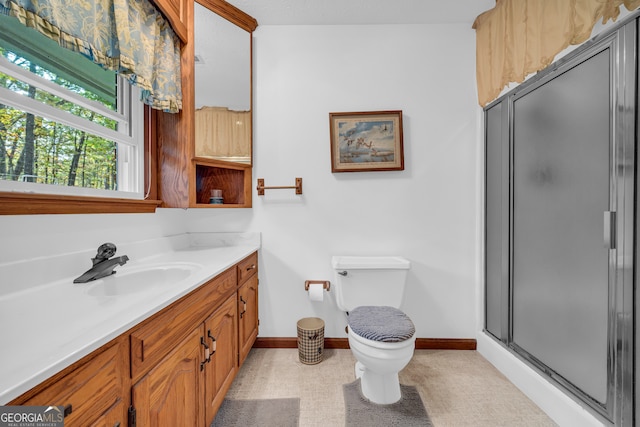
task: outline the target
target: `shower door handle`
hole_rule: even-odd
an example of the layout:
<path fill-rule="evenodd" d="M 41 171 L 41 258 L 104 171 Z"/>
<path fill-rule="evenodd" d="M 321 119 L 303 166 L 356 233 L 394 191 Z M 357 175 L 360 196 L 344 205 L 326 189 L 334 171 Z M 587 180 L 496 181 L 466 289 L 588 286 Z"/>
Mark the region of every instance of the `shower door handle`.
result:
<path fill-rule="evenodd" d="M 604 230 L 604 246 L 611 250 L 616 248 L 616 211 L 605 211 L 604 214 L 603 226 Z"/>

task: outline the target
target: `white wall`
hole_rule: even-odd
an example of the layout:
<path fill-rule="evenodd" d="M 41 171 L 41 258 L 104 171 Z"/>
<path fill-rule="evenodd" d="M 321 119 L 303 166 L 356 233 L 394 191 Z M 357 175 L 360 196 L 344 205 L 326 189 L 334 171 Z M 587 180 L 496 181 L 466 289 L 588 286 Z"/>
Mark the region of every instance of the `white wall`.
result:
<path fill-rule="evenodd" d="M 267 185 L 293 185 L 295 176 L 304 178 L 304 195 L 296 196 L 292 190 L 273 190 L 258 198 L 254 189 L 253 209 L 209 210 L 160 209 L 156 214 L 0 216 L 0 263 L 95 248 L 106 240 L 118 244 L 190 231 L 262 231 L 261 284 L 261 337 L 296 337 L 296 320 L 314 315 L 325 319 L 327 337 L 344 337 L 344 320 L 331 297 L 323 303 L 310 302 L 304 289 L 305 279 L 333 280 L 330 259 L 333 254 L 403 255 L 413 262 L 403 309 L 414 319 L 419 337 L 474 338 L 476 331 L 476 261 L 479 257 L 477 241 L 478 109 L 476 102 L 474 72 L 475 35 L 468 25 L 416 25 L 408 26 L 261 26 L 254 35 L 255 178 L 265 178 Z M 405 171 L 331 174 L 329 143 L 329 112 L 385 110 L 403 109 L 405 158 Z"/>
<path fill-rule="evenodd" d="M 260 279 L 260 337 L 296 337 L 296 321 L 302 317 L 317 316 L 326 320 L 325 336 L 344 337 L 345 322 L 332 297 L 322 303 L 310 302 L 303 286 L 306 279 L 333 280 L 330 259 L 333 254 L 402 255 L 412 262 L 403 309 L 414 319 L 419 337 L 474 338 L 477 330 L 476 319 L 477 202 L 478 148 L 477 137 L 478 111 L 475 88 L 475 36 L 469 25 L 443 25 L 377 26 L 260 26 L 254 34 L 255 178 L 264 178 L 266 185 L 293 185 L 295 177 L 303 177 L 303 196 L 296 196 L 292 190 L 267 190 L 265 197 L 254 194 L 253 209 L 211 213 L 200 210 L 187 212 L 189 230 L 220 231 L 261 231 L 263 244 Z M 329 134 L 329 112 L 403 110 L 405 158 L 404 172 L 331 173 Z"/>
<path fill-rule="evenodd" d="M 478 255 L 477 188 L 479 146 L 477 136 L 479 113 L 475 91 L 475 37 L 469 25 L 413 25 L 409 26 L 260 26 L 254 36 L 255 178 L 265 178 L 267 185 L 293 185 L 295 176 L 304 178 L 304 195 L 296 196 L 292 190 L 273 190 L 260 197 L 254 193 L 253 209 L 209 210 L 160 209 L 156 214 L 0 216 L 0 263 L 95 248 L 106 240 L 119 244 L 191 231 L 258 231 L 262 233 L 260 313 L 262 337 L 296 337 L 296 320 L 314 315 L 325 319 L 327 337 L 344 337 L 344 321 L 331 296 L 322 303 L 310 302 L 303 286 L 306 279 L 333 280 L 330 259 L 333 254 L 401 255 L 413 262 L 403 309 L 414 319 L 419 337 L 474 338 L 476 333 L 476 272 Z M 365 111 L 403 109 L 405 158 L 405 171 L 331 174 L 329 143 L 329 112 Z"/>
<path fill-rule="evenodd" d="M 0 264 L 25 260 L 34 258 L 95 249 L 104 242 L 114 242 L 116 246 L 136 241 L 185 233 L 185 228 L 180 218 L 184 216 L 184 211 L 175 209 L 160 209 L 154 214 L 103 214 L 81 215 L 34 215 L 0 216 Z M 78 272 L 82 273 L 92 263 L 87 259 L 88 265 L 78 266 Z M 0 280 L 7 280 L 1 276 Z"/>

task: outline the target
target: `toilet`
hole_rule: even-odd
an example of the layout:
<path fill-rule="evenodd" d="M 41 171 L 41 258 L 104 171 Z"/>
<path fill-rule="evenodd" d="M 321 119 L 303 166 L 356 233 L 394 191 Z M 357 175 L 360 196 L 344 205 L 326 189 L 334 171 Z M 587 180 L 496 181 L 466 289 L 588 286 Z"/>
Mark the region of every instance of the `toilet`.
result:
<path fill-rule="evenodd" d="M 392 256 L 386 257 L 334 256 L 331 261 L 334 272 L 334 281 L 333 288 L 338 308 L 348 314 L 348 338 L 350 347 L 357 361 L 355 368 L 356 378 L 360 378 L 362 395 L 370 401 L 377 404 L 388 404 L 397 402 L 401 397 L 398 374 L 409 362 L 413 356 L 416 338 L 414 325 L 410 318 L 398 308 L 401 304 L 410 262 L 404 258 Z"/>

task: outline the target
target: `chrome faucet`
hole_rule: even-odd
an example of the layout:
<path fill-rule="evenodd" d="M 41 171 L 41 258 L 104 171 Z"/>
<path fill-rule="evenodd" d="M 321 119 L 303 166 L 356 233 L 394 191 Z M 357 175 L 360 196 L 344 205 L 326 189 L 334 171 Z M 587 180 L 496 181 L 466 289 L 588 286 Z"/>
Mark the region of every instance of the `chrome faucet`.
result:
<path fill-rule="evenodd" d="M 74 280 L 74 283 L 85 283 L 117 273 L 113 270 L 118 265 L 122 266 L 130 259 L 125 255 L 116 258 L 112 258 L 116 252 L 116 246 L 112 243 L 105 243 L 98 247 L 96 256 L 92 260 L 93 267 Z"/>

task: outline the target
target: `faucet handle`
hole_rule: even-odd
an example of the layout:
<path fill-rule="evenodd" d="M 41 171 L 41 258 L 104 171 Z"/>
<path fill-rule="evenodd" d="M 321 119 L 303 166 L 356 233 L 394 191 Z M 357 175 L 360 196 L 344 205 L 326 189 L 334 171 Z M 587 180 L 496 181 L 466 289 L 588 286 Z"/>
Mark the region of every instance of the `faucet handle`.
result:
<path fill-rule="evenodd" d="M 98 247 L 96 256 L 92 260 L 94 265 L 100 262 L 108 259 L 114 256 L 117 250 L 116 245 L 108 242 L 103 244 Z"/>

